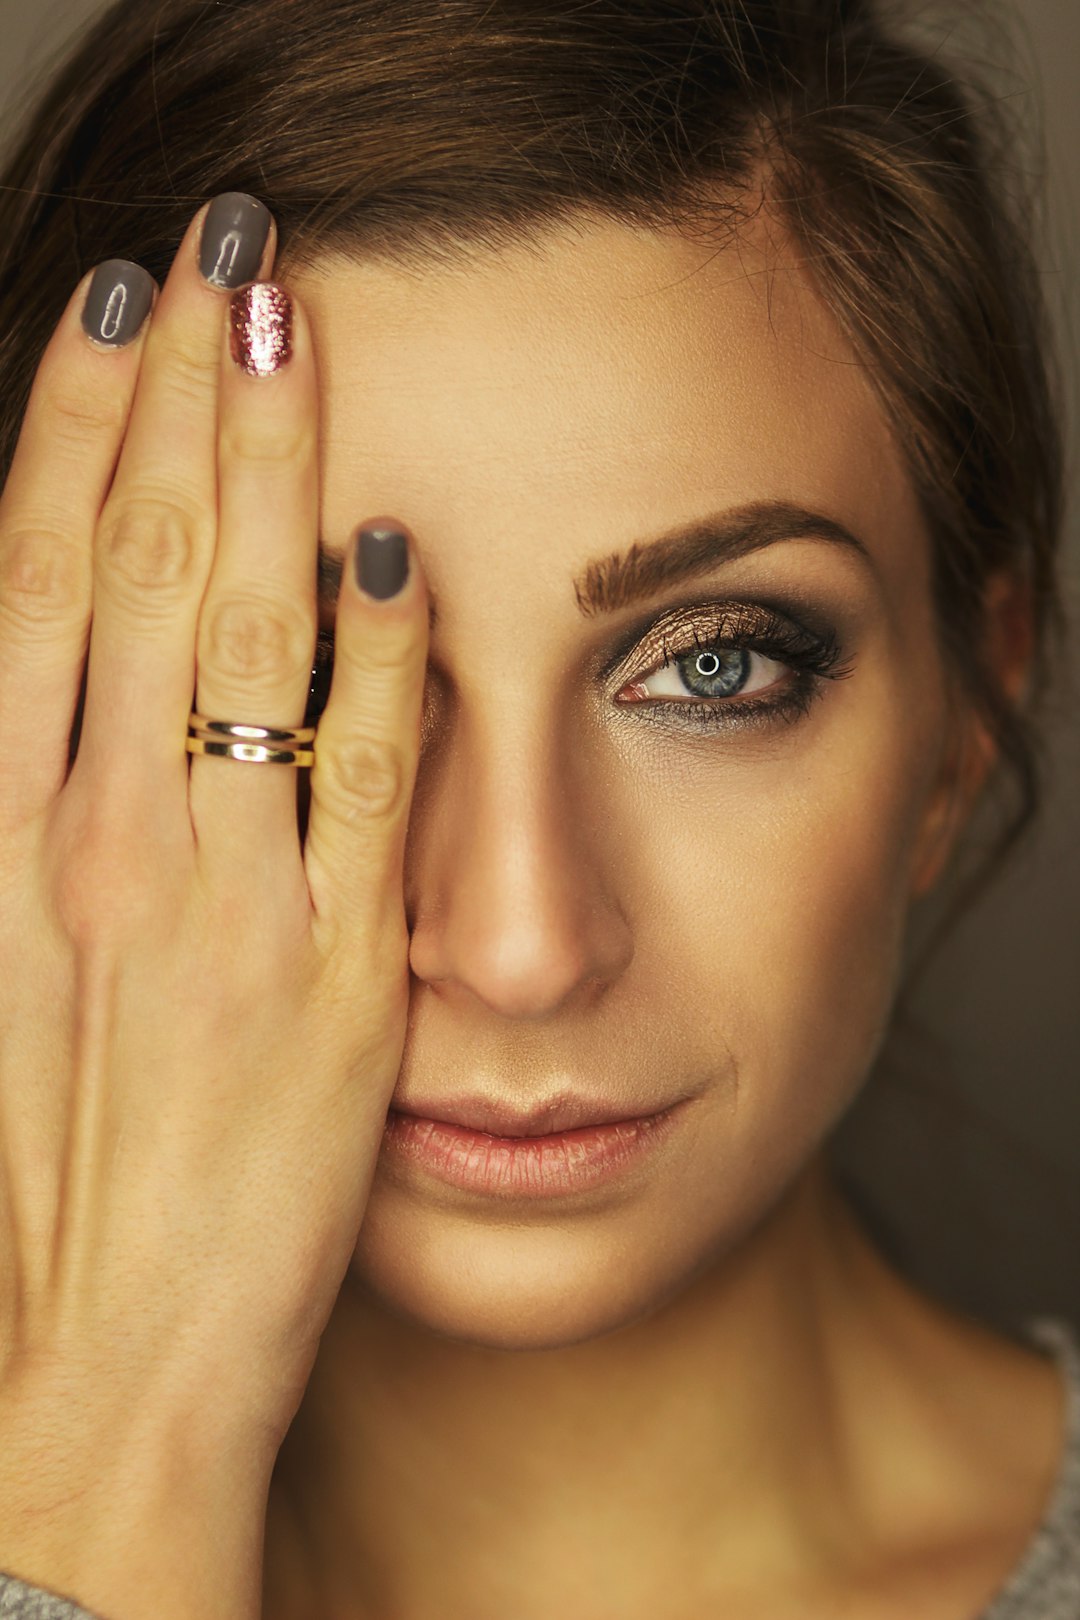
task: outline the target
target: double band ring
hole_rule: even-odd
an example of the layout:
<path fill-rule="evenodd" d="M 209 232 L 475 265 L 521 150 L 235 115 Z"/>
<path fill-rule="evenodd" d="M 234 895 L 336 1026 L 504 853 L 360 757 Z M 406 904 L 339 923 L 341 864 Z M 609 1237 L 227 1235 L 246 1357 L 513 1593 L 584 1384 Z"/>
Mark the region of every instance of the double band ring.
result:
<path fill-rule="evenodd" d="M 310 743 L 316 735 L 316 727 L 298 728 L 267 727 L 213 720 L 193 712 L 189 716 L 185 747 L 188 753 L 209 755 L 256 763 L 273 763 L 305 768 L 314 764 L 314 751 L 299 745 Z"/>

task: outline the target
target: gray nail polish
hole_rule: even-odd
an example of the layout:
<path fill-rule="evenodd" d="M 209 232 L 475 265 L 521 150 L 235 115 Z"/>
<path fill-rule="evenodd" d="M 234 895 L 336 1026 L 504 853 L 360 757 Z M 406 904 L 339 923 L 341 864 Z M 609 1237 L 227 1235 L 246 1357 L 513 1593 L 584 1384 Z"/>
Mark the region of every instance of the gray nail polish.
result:
<path fill-rule="evenodd" d="M 360 529 L 355 555 L 355 562 L 357 583 L 364 592 L 375 599 L 384 600 L 396 595 L 403 587 L 408 576 L 408 549 L 406 536 L 395 528 L 371 527 Z"/>
<path fill-rule="evenodd" d="M 85 332 L 98 342 L 113 347 L 122 347 L 136 336 L 152 307 L 155 282 L 146 270 L 131 261 L 112 259 L 104 262 L 98 266 L 89 286 L 82 314 L 82 324 Z"/>
<path fill-rule="evenodd" d="M 211 204 L 204 221 L 200 250 L 200 270 L 205 279 L 213 285 L 228 289 L 236 288 L 254 279 L 257 274 L 270 230 L 271 214 L 264 204 L 248 194 L 230 192 L 219 195 Z"/>

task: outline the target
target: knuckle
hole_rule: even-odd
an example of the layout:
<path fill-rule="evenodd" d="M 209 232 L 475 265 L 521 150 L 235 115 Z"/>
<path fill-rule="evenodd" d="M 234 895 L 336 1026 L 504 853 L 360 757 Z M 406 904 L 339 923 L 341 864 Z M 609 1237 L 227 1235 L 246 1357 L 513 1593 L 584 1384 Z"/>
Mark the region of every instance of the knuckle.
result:
<path fill-rule="evenodd" d="M 220 369 L 220 359 L 216 340 L 201 344 L 193 341 L 178 341 L 174 338 L 164 359 L 169 392 L 174 402 L 184 404 L 201 412 L 205 410 L 208 393 L 217 393 Z"/>
<path fill-rule="evenodd" d="M 251 600 L 225 600 L 211 610 L 205 636 L 206 659 L 200 658 L 200 663 L 209 662 L 217 672 L 246 681 L 285 682 L 310 668 L 314 630 L 307 617 L 279 602 L 266 604 Z"/>
<path fill-rule="evenodd" d="M 302 420 L 260 419 L 252 420 L 244 412 L 221 426 L 220 449 L 222 460 L 236 465 L 275 470 L 283 465 L 290 469 L 314 457 L 315 437 L 309 423 Z"/>
<path fill-rule="evenodd" d="M 49 430 L 51 436 L 80 449 L 99 440 L 102 436 L 113 436 L 125 426 L 128 408 L 126 397 L 104 389 L 92 391 L 59 387 L 48 397 L 47 408 L 51 418 Z"/>
<path fill-rule="evenodd" d="M 101 515 L 96 553 L 106 580 L 143 591 L 159 591 L 170 598 L 189 585 L 194 575 L 199 548 L 196 537 L 200 526 L 193 513 L 178 501 L 159 497 L 132 496 Z"/>
<path fill-rule="evenodd" d="M 394 908 L 380 902 L 378 891 L 368 895 L 365 905 L 341 911 L 329 906 L 320 916 L 313 935 L 321 965 L 317 994 L 329 1020 L 344 1006 L 350 1009 L 354 1028 L 367 1028 L 370 1040 L 366 1055 L 374 1062 L 399 1061 L 391 1053 L 400 1050 L 400 1033 L 404 1028 L 408 1012 L 410 935 L 400 903 Z M 369 1007 L 373 1015 L 369 1021 L 355 1015 L 357 1007 Z"/>
<path fill-rule="evenodd" d="M 0 612 L 6 620 L 32 627 L 51 624 L 82 608 L 89 599 L 88 560 L 78 544 L 58 531 L 22 529 L 4 536 L 0 549 Z"/>
<path fill-rule="evenodd" d="M 89 946 L 107 933 L 106 908 L 109 898 L 100 877 L 87 872 L 85 865 L 77 866 L 71 861 L 58 869 L 55 875 L 53 891 L 53 906 L 56 919 L 64 936 L 77 946 Z"/>
<path fill-rule="evenodd" d="M 335 648 L 335 663 L 339 662 L 357 685 L 365 686 L 375 679 L 391 688 L 399 688 L 402 682 L 412 676 L 418 666 L 421 649 L 412 623 L 388 623 L 384 621 L 378 627 L 378 633 L 365 636 L 361 639 L 344 635 L 337 638 Z"/>
<path fill-rule="evenodd" d="M 92 813 L 83 817 L 55 861 L 51 885 L 54 914 L 63 933 L 75 946 L 89 950 L 139 933 L 161 912 L 160 896 L 156 895 L 151 873 L 143 869 L 138 839 L 133 838 L 130 818 L 100 802 Z"/>
<path fill-rule="evenodd" d="M 337 809 L 345 819 L 391 819 L 397 814 L 404 800 L 406 779 L 405 761 L 401 751 L 392 741 L 351 735 L 320 749 L 320 734 L 315 739 L 315 768 L 320 777 L 319 790 L 321 799 Z"/>

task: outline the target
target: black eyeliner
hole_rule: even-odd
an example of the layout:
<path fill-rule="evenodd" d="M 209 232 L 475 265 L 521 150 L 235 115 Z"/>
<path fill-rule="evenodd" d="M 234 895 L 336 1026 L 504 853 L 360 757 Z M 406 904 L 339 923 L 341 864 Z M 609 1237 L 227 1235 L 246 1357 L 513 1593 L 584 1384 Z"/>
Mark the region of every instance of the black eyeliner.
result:
<path fill-rule="evenodd" d="M 688 689 L 684 697 L 641 697 L 616 701 L 616 707 L 652 724 L 701 732 L 734 731 L 794 723 L 806 716 L 828 683 L 854 674 L 853 662 L 841 663 L 845 651 L 834 624 L 814 615 L 819 627 L 813 629 L 789 616 L 789 612 L 759 598 L 753 601 L 712 601 L 706 606 L 669 610 L 656 619 L 635 645 L 641 650 L 637 669 L 621 670 L 620 690 L 647 682 L 698 651 L 753 653 L 786 667 L 790 678 L 776 690 L 744 697 L 738 693 L 699 695 Z M 680 671 L 679 678 L 685 683 L 689 678 Z"/>
<path fill-rule="evenodd" d="M 674 627 L 696 617 L 745 614 L 764 611 L 789 623 L 793 631 L 818 642 L 827 643 L 837 640 L 837 631 L 832 615 L 815 600 L 798 591 L 779 590 L 775 589 L 722 596 L 703 597 L 696 593 L 657 610 L 639 615 L 617 639 L 613 652 L 593 674 L 606 683 L 624 663 L 636 646 L 663 632 L 670 625 Z"/>

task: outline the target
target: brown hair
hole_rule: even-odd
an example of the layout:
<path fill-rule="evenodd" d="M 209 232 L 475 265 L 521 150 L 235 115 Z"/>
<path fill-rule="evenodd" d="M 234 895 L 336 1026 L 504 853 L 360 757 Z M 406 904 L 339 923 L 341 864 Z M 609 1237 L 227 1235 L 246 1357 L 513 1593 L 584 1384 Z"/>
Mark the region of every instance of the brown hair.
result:
<path fill-rule="evenodd" d="M 675 228 L 714 241 L 761 201 L 759 176 L 814 267 L 823 294 L 866 359 L 906 449 L 932 537 L 936 612 L 947 669 L 996 742 L 1001 772 L 1019 791 L 1017 810 L 957 900 L 969 904 L 1036 817 L 1043 783 L 1041 709 L 1066 625 L 1056 575 L 1062 497 L 1061 448 L 1039 287 L 1030 246 L 1031 218 L 1006 196 L 1001 160 L 1010 136 L 988 94 L 971 95 L 932 58 L 896 36 L 869 0 L 268 0 L 116 0 L 49 83 L 0 179 L 0 359 L 6 384 L 0 415 L 0 471 L 7 466 L 37 360 L 76 278 L 105 257 L 134 258 L 162 280 L 193 210 L 220 190 L 251 191 L 271 207 L 280 228 L 280 274 L 329 250 L 385 258 L 407 268 L 502 247 L 582 208 L 634 225 Z M 1035 655 L 1027 700 L 1011 701 L 982 651 L 983 591 L 998 569 L 1021 579 L 1030 593 Z"/>

